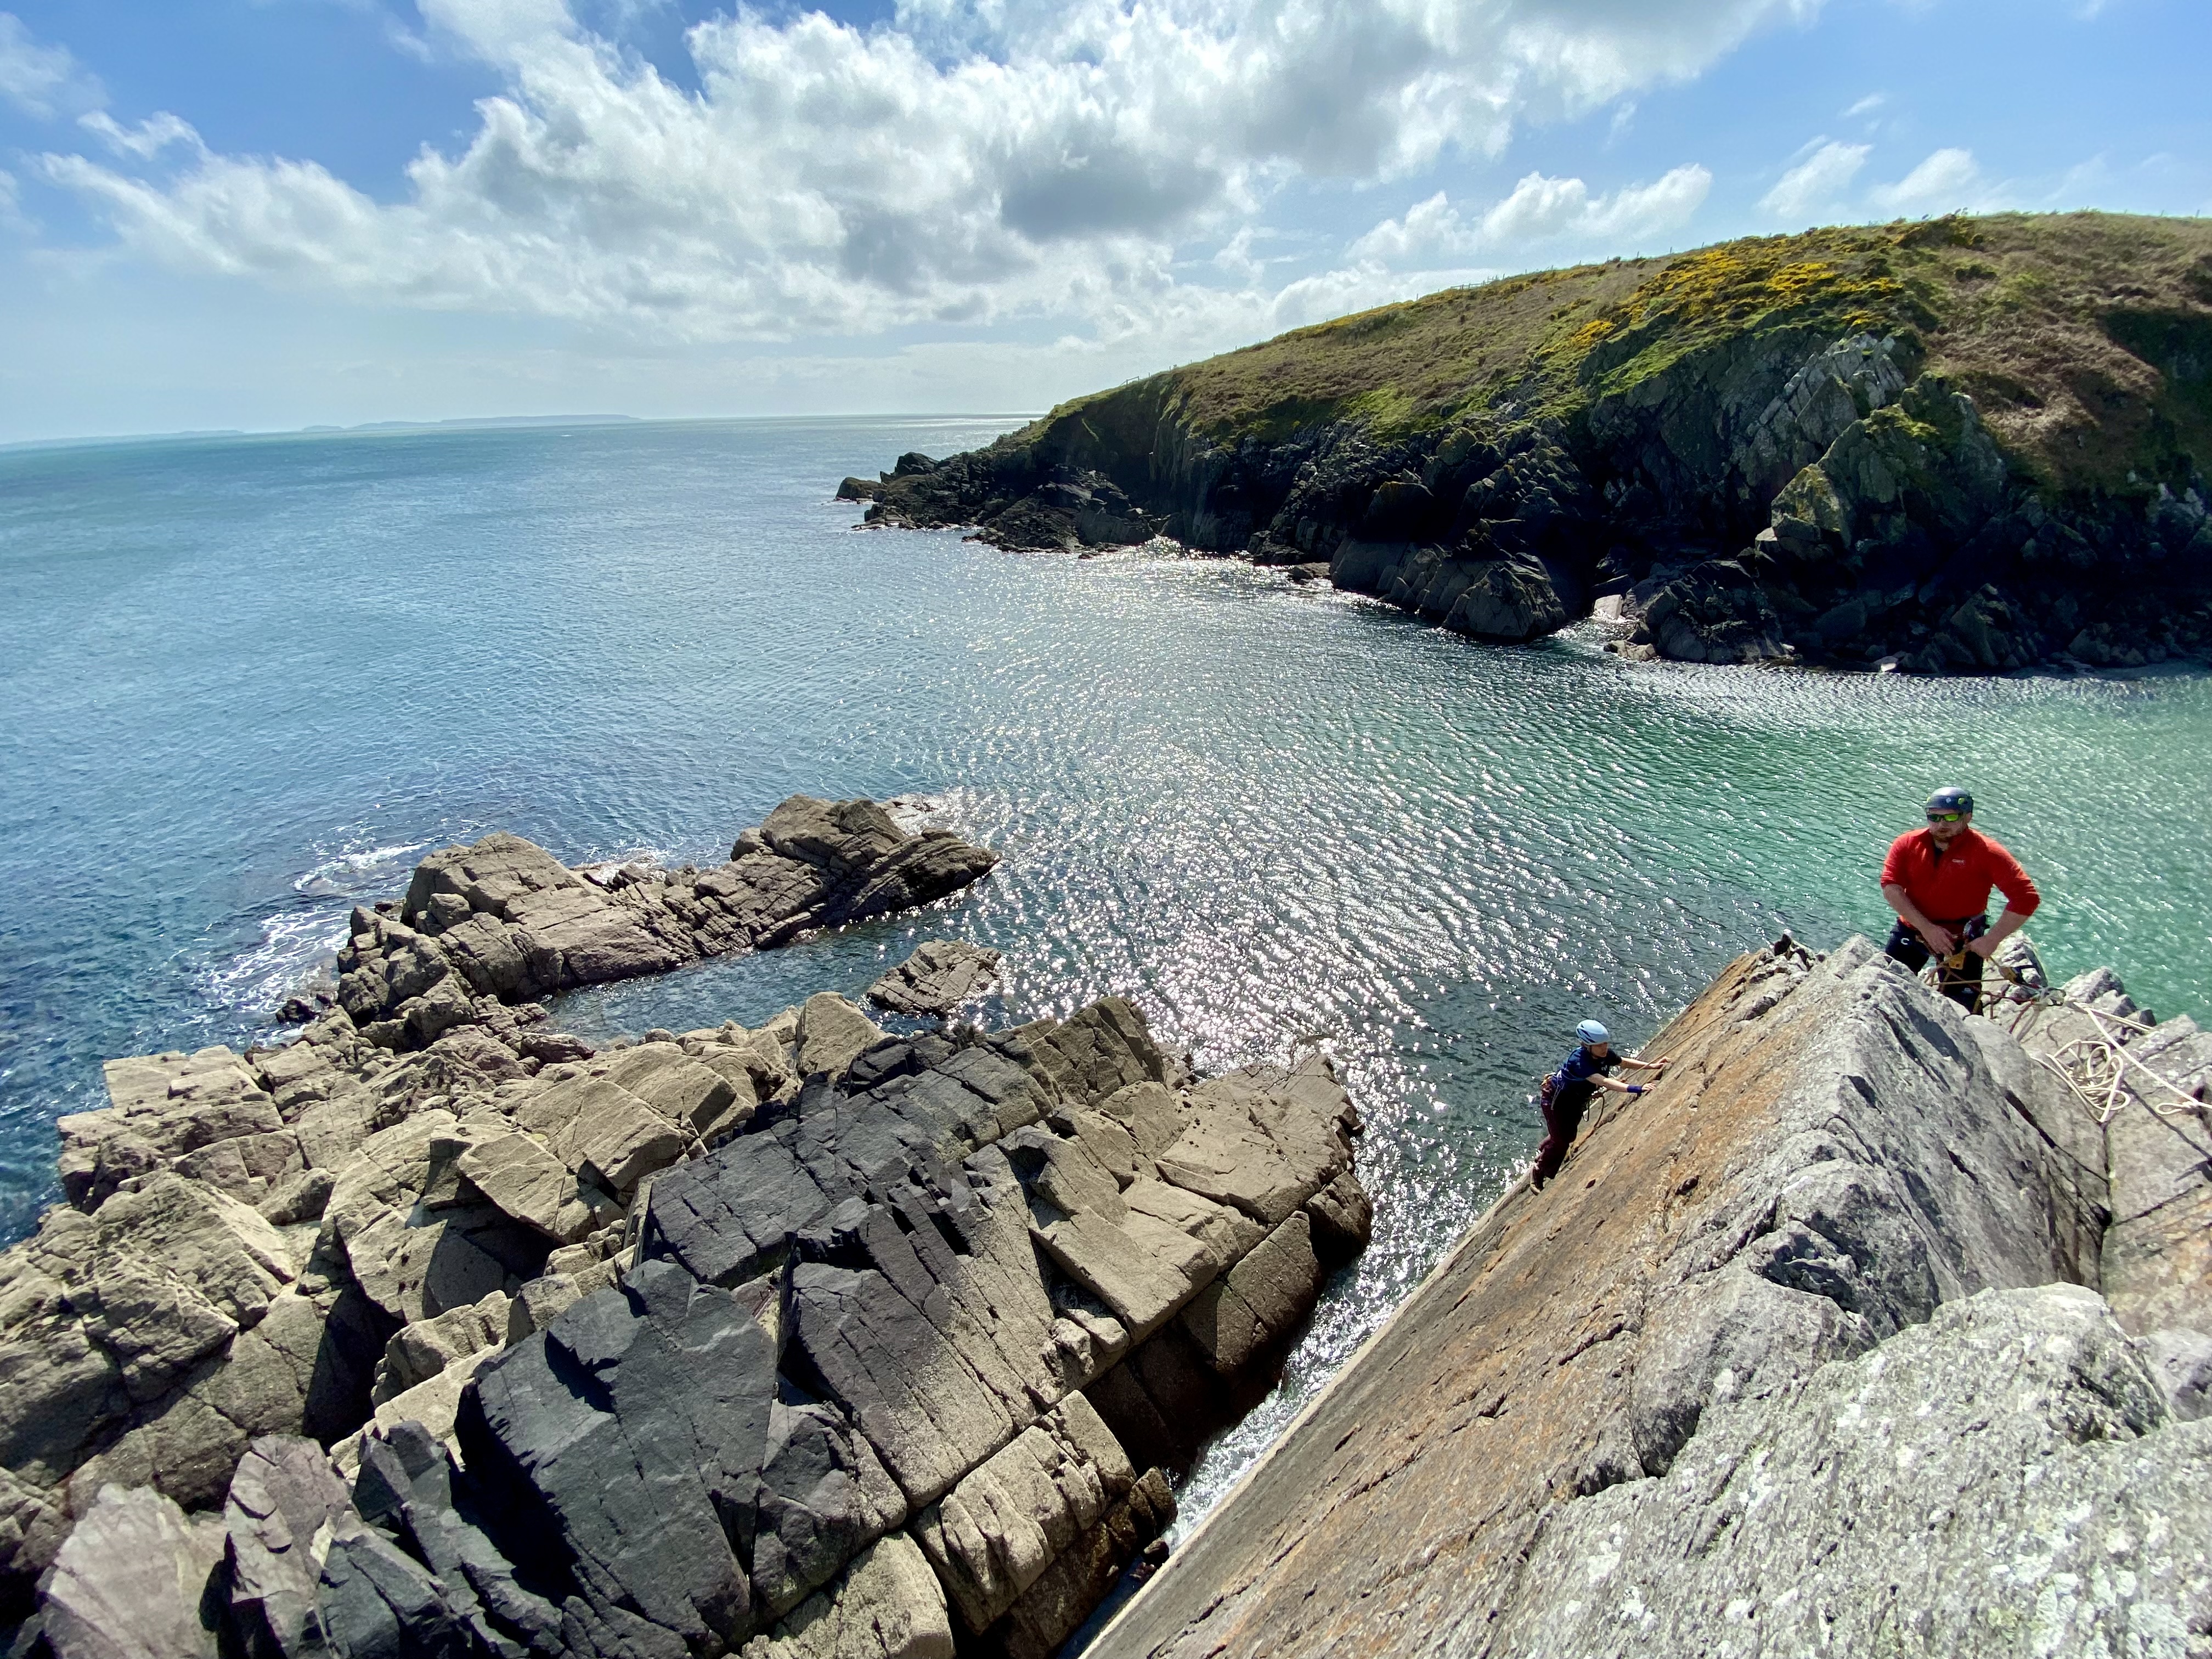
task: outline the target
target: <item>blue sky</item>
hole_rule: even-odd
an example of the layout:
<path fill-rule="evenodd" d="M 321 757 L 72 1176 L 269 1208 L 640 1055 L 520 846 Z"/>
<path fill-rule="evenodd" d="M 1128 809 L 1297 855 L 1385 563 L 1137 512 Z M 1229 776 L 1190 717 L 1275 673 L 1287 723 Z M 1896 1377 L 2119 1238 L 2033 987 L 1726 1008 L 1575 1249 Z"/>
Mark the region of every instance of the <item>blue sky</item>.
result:
<path fill-rule="evenodd" d="M 1020 410 L 1367 305 L 1507 271 L 1821 222 L 1996 208 L 2212 212 L 2212 5 L 2189 0 L 1377 0 L 1358 8 L 1296 0 L 880 0 L 820 10 L 657 0 L 17 0 L 0 15 L 0 301 L 13 325 L 0 363 L 0 441 L 109 433 L 604 410 L 646 416 Z"/>

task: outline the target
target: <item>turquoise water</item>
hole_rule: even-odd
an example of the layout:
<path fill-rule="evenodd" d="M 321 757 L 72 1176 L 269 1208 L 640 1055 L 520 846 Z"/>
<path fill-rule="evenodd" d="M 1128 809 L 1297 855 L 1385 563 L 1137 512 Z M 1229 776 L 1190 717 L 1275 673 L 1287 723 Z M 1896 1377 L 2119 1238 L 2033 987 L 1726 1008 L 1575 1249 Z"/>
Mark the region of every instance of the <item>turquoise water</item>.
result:
<path fill-rule="evenodd" d="M 1820 946 L 1885 921 L 1874 877 L 1884 847 L 1935 783 L 1963 781 L 2049 896 L 2033 931 L 2057 972 L 2110 961 L 2160 1012 L 2212 1007 L 2212 950 L 2204 921 L 2212 684 L 2203 678 L 1921 682 L 1618 662 L 1583 634 L 1531 649 L 1479 647 L 1377 606 L 1231 563 L 1126 552 L 1091 560 L 1002 554 L 945 534 L 855 533 L 837 478 L 985 440 L 1006 422 L 809 421 L 178 442 L 0 455 L 0 1224 L 18 1236 L 53 1194 L 52 1119 L 101 1103 L 102 1057 L 265 1035 L 268 1012 L 337 943 L 350 904 L 395 894 L 423 851 L 497 827 L 530 836 L 572 861 L 643 853 L 706 860 L 787 793 L 935 796 L 950 822 L 1006 855 L 982 885 L 933 914 L 570 999 L 557 1018 L 588 1034 L 761 1018 L 817 988 L 858 990 L 927 933 L 964 934 L 1008 954 L 997 1018 L 1024 1018 L 1123 990 L 1211 1067 L 1328 1042 L 1370 1121 L 1361 1158 L 1378 1206 L 1376 1244 L 1331 1292 L 1281 1394 L 1202 1465 L 1187 1496 L 1194 1514 L 1491 1200 L 1538 1137 L 1528 1093 L 1586 1013 L 1642 1037 L 1738 951 L 1788 928 Z"/>

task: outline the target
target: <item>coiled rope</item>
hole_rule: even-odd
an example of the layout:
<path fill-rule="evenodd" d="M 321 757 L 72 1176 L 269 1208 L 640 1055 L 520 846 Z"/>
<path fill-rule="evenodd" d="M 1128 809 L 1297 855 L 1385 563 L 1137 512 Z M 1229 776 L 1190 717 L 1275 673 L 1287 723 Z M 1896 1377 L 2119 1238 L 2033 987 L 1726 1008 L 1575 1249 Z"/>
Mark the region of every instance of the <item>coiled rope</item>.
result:
<path fill-rule="evenodd" d="M 2063 1084 L 2102 1126 L 2110 1123 L 2131 1097 L 2158 1118 L 2171 1120 L 2200 1114 L 2204 1103 L 2126 1050 L 2130 1038 L 2156 1030 L 2150 1022 L 2097 1008 L 2049 985 L 2032 950 L 2027 954 L 2033 978 L 2005 963 L 1988 962 L 2007 982 L 2005 988 L 1984 999 L 1981 1011 L 2024 1044 L 2052 1011 L 2069 1008 L 2087 1018 L 2096 1033 L 2075 1037 L 2053 1050 L 2030 1050 L 2037 1063 Z M 1932 961 L 1924 976 L 1941 991 L 1949 963 Z M 2165 1106 L 2142 1088 L 2144 1079 L 2174 1102 Z M 1997 1019 L 2000 1005 L 2012 1011 L 2008 1020 Z"/>

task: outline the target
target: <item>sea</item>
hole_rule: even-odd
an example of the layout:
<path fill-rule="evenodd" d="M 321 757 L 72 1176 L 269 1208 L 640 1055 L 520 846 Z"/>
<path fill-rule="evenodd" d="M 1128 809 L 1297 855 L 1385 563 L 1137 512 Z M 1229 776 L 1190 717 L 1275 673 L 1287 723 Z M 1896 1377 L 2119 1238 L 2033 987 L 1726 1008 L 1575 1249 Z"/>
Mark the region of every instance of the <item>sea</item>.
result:
<path fill-rule="evenodd" d="M 946 532 L 861 531 L 838 479 L 987 442 L 1012 417 L 552 425 L 173 440 L 0 451 L 0 1231 L 20 1238 L 55 1197 L 56 1117 L 104 1104 L 100 1062 L 129 1053 L 273 1040 L 283 997 L 326 972 L 351 907 L 395 896 L 424 854 L 501 829 L 569 860 L 711 861 L 786 795 L 927 797 L 942 821 L 1003 854 L 989 878 L 928 911 L 562 1000 L 553 1021 L 590 1037 L 765 1018 L 818 989 L 858 994 L 925 937 L 965 937 L 1005 953 L 986 1024 L 1016 1022 L 1123 993 L 1208 1071 L 1325 1048 L 1364 1117 L 1358 1167 L 1376 1203 L 1373 1246 L 1332 1282 L 1275 1395 L 1208 1451 L 1180 1493 L 1188 1528 L 1500 1192 L 1540 1139 L 1534 1084 L 1595 1016 L 1632 1047 L 1740 952 L 1788 933 L 1818 949 L 1885 927 L 1879 861 L 1935 786 L 1961 782 L 2047 896 L 2031 932 L 2055 977 L 2109 963 L 2160 1015 L 2211 1009 L 2212 683 L 2201 672 L 1940 680 L 1620 661 L 1594 623 L 1528 647 L 1475 644 L 1369 600 L 1160 544 L 1092 557 L 1002 552 Z"/>

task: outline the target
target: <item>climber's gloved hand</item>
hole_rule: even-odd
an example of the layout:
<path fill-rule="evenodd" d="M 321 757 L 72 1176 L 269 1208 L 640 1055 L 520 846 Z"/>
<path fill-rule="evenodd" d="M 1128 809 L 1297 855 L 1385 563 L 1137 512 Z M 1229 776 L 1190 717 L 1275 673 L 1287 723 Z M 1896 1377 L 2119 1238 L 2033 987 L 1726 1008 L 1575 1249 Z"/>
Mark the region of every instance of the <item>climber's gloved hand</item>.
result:
<path fill-rule="evenodd" d="M 1632 1097 L 1639 1097 L 1645 1093 L 1648 1085 L 1627 1085 L 1628 1093 Z"/>

